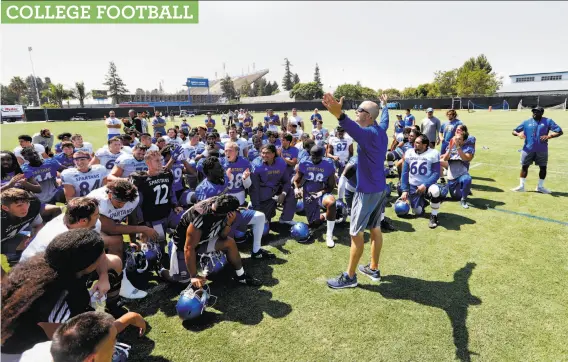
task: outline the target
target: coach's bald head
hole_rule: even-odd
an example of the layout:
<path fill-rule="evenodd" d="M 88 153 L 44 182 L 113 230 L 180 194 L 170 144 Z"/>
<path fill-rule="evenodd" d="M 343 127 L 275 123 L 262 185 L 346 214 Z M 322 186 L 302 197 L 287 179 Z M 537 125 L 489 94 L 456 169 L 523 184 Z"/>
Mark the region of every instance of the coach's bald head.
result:
<path fill-rule="evenodd" d="M 359 106 L 357 110 L 357 121 L 359 125 L 365 127 L 373 124 L 378 116 L 380 111 L 379 107 L 376 103 L 369 101 L 363 101 Z"/>

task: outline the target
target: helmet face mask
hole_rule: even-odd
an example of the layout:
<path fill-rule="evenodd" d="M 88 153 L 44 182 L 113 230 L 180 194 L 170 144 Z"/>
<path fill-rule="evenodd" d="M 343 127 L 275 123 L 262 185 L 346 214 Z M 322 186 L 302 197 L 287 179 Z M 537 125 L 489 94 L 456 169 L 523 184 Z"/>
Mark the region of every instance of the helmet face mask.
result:
<path fill-rule="evenodd" d="M 195 290 L 190 284 L 185 290 L 181 292 L 180 297 L 176 305 L 176 310 L 180 319 L 186 321 L 195 319 L 202 315 L 206 308 L 213 306 L 216 302 L 216 297 L 210 294 L 209 287 L 206 285 L 202 288 Z M 213 303 L 208 303 L 211 298 Z"/>
<path fill-rule="evenodd" d="M 202 254 L 200 258 L 200 263 L 203 273 L 205 276 L 213 274 L 218 273 L 224 268 L 227 263 L 227 258 L 224 252 L 220 251 L 213 251 L 215 252 L 206 253 Z"/>

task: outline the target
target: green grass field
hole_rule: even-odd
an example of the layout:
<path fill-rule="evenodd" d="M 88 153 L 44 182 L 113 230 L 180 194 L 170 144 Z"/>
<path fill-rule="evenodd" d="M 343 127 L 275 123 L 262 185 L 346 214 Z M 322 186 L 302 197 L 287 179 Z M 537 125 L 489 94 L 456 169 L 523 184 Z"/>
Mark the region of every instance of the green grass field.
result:
<path fill-rule="evenodd" d="M 346 269 L 350 243 L 346 226 L 335 226 L 336 248 L 329 250 L 325 244 L 323 228 L 318 231 L 316 241 L 307 245 L 281 239 L 274 229 L 267 241 L 275 245 L 267 247 L 278 256 L 274 261 L 254 262 L 245 258 L 245 268 L 267 283 L 260 289 L 234 286 L 229 280 L 230 272 L 217 276 L 210 285 L 212 293 L 219 297 L 216 305 L 208 310 L 198 323 L 182 324 L 175 313 L 175 303 L 182 288 L 151 282 L 150 296 L 140 302 L 129 303 L 127 308 L 142 313 L 151 327 L 145 337 L 138 339 L 132 330 L 118 340 L 133 344 L 132 359 L 140 361 L 425 361 L 477 360 L 482 361 L 559 361 L 568 359 L 568 263 L 568 182 L 568 164 L 567 135 L 551 140 L 548 177 L 545 185 L 554 192 L 548 196 L 533 192 L 538 180 L 538 168 L 530 168 L 526 193 L 509 192 L 519 181 L 521 140 L 511 135 L 512 128 L 530 116 L 530 112 L 461 112 L 459 117 L 477 139 L 477 151 L 471 167 L 474 183 L 470 209 L 464 210 L 455 202 L 444 202 L 440 210 L 440 226 L 434 230 L 427 229 L 428 218 L 397 218 L 391 207 L 386 211 L 398 230 L 385 235 L 380 267 L 385 279 L 380 283 L 374 283 L 359 274 L 359 288 L 335 291 L 326 287 L 326 280 Z M 106 133 L 101 122 L 6 124 L 1 126 L 2 149 L 11 149 L 17 145 L 16 135 L 34 133 L 47 126 L 56 134 L 63 131 L 78 132 L 96 147 L 106 143 Z M 568 131 L 568 112 L 551 111 L 544 113 Z M 336 120 L 324 111 L 325 124 L 329 128 L 336 126 Z M 368 246 L 361 260 L 366 263 L 369 258 Z M 189 120 L 191 124 L 202 121 L 202 117 Z M 443 121 L 443 112 L 437 111 L 437 116 Z M 248 253 L 246 244 L 242 255 Z"/>

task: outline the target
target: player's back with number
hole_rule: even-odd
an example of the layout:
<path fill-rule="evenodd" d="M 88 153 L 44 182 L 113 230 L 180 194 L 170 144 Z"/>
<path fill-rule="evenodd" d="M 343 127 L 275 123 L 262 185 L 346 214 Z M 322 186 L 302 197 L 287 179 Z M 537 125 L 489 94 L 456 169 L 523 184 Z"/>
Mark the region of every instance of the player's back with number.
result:
<path fill-rule="evenodd" d="M 32 175 L 29 177 L 34 177 L 41 187 L 41 192 L 36 195 L 42 203 L 48 203 L 54 196 L 57 192 L 58 188 L 56 183 L 58 170 L 62 168 L 62 166 L 58 161 L 53 158 L 44 159 L 41 166 L 33 167 L 29 163 L 21 166 L 22 171 L 26 175 Z"/>
<path fill-rule="evenodd" d="M 327 183 L 330 176 L 334 177 L 335 173 L 335 167 L 332 161 L 327 158 L 323 158 L 319 164 L 315 164 L 309 157 L 300 163 L 299 170 L 304 176 L 305 182 L 303 187 L 305 191 L 312 193 L 313 192 L 318 192 L 326 188 Z"/>
<path fill-rule="evenodd" d="M 137 187 L 140 199 L 139 206 L 144 222 L 158 221 L 168 217 L 175 203 L 175 194 L 173 193 L 174 175 L 170 170 L 161 171 L 158 175 L 151 176 L 145 171 L 134 172 L 130 177 L 131 182 Z"/>

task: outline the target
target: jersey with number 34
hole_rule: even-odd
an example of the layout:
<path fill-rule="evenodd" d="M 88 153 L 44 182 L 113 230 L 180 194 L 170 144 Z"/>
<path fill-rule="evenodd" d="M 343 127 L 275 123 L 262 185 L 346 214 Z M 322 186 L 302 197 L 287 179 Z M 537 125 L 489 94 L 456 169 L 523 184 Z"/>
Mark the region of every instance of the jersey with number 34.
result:
<path fill-rule="evenodd" d="M 61 177 L 63 185 L 70 185 L 74 187 L 76 197 L 82 197 L 87 195 L 92 191 L 103 186 L 103 181 L 107 174 L 107 171 L 105 167 L 101 165 L 92 165 L 88 172 L 81 172 L 74 168 L 70 168 L 65 170 L 61 173 Z"/>
<path fill-rule="evenodd" d="M 404 162 L 407 163 L 409 171 L 409 184 L 413 186 L 419 186 L 426 183 L 426 181 L 430 178 L 432 171 L 432 165 L 440 162 L 440 155 L 438 151 L 430 148 L 423 153 L 419 154 L 415 152 L 414 147 L 406 151 L 404 155 Z"/>

